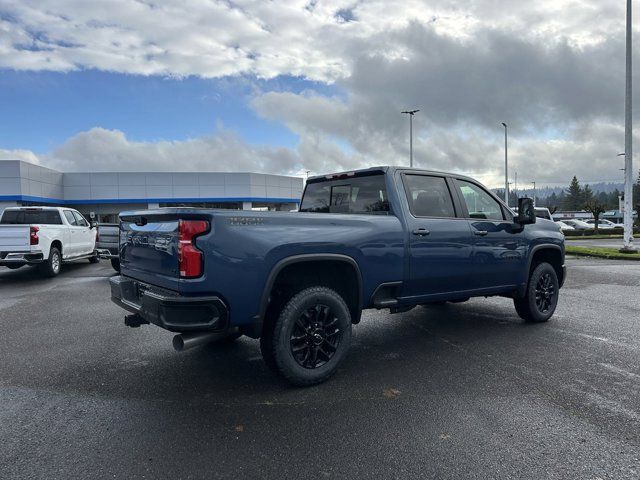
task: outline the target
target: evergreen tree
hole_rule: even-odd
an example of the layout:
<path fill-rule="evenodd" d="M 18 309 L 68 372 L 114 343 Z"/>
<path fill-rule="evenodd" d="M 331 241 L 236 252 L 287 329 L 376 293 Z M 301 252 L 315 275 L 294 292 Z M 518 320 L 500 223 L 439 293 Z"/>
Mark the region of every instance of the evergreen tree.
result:
<path fill-rule="evenodd" d="M 565 199 L 564 198 L 563 209 L 571 211 L 578 211 L 583 207 L 584 203 L 584 192 L 578 181 L 576 176 L 574 176 L 566 192 Z"/>
<path fill-rule="evenodd" d="M 611 192 L 609 196 L 608 207 L 611 209 L 618 210 L 619 204 L 619 197 L 621 193 L 617 188 L 612 192 Z"/>
<path fill-rule="evenodd" d="M 594 196 L 593 192 L 591 188 L 588 184 L 586 184 L 583 190 L 583 203 L 587 203 L 592 201 Z"/>
<path fill-rule="evenodd" d="M 610 197 L 607 193 L 600 191 L 594 198 L 596 199 L 608 209 L 611 209 L 610 204 Z"/>

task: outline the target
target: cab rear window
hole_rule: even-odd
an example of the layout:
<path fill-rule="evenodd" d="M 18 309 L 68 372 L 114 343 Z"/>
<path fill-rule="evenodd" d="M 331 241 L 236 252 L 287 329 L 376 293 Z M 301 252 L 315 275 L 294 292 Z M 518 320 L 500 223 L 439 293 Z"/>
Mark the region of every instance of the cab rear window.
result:
<path fill-rule="evenodd" d="M 61 225 L 62 223 L 59 212 L 55 210 L 5 210 L 0 220 L 0 224 L 38 224 Z"/>
<path fill-rule="evenodd" d="M 377 174 L 368 176 L 356 177 L 315 182 L 307 184 L 301 206 L 300 212 L 329 213 L 376 214 L 385 214 L 389 213 L 389 207 L 384 174 Z"/>

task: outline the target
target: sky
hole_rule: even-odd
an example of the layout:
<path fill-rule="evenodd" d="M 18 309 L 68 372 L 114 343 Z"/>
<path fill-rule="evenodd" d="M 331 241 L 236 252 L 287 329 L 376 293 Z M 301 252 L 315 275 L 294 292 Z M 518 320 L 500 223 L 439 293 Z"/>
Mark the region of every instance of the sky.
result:
<path fill-rule="evenodd" d="M 0 159 L 20 159 L 65 171 L 247 171 L 299 175 L 308 170 L 317 174 L 377 165 L 406 165 L 409 157 L 408 119 L 400 111 L 420 108 L 414 119 L 414 162 L 417 167 L 469 174 L 496 188 L 504 177 L 504 132 L 501 122 L 509 124 L 509 160 L 512 179 L 517 170 L 519 185 L 565 185 L 575 174 L 582 182 L 621 181 L 624 143 L 624 0 L 537 0 L 531 3 L 494 0 L 377 0 L 272 0 L 116 0 L 87 2 L 83 0 L 0 0 Z"/>

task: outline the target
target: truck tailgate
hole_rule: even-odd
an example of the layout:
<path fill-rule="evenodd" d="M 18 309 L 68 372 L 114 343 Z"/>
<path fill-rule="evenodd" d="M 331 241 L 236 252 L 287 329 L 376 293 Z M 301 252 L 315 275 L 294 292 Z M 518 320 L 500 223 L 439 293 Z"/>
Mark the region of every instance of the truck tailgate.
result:
<path fill-rule="evenodd" d="M 102 245 L 118 245 L 119 241 L 120 234 L 119 225 L 99 225 L 98 227 L 99 243 Z"/>
<path fill-rule="evenodd" d="M 0 252 L 31 251 L 30 240 L 30 225 L 13 225 L 10 224 L 6 225 L 0 225 Z"/>
<path fill-rule="evenodd" d="M 191 213 L 193 209 L 184 213 L 175 208 L 170 211 L 154 210 L 141 212 L 131 215 L 127 212 L 121 215 L 120 232 L 120 262 L 122 274 L 147 283 L 176 291 L 181 291 L 185 281 L 180 271 L 180 251 L 179 246 L 181 221 L 193 220 L 195 219 L 210 222 L 211 216 Z M 196 281 L 203 278 L 199 277 L 191 280 Z"/>
<path fill-rule="evenodd" d="M 143 273 L 161 275 L 172 277 L 178 277 L 178 219 L 158 222 L 152 221 L 145 224 L 137 224 L 131 221 L 122 221 L 121 252 L 121 267 Z"/>

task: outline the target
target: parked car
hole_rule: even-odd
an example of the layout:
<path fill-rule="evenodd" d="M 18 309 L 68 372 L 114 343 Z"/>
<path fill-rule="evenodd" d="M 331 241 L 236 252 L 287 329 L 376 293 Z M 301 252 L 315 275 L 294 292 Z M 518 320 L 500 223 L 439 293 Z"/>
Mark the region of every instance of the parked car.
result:
<path fill-rule="evenodd" d="M 588 230 L 593 229 L 593 226 L 581 220 L 573 219 L 563 219 L 562 222 L 570 226 L 575 230 Z"/>
<path fill-rule="evenodd" d="M 96 248 L 101 258 L 109 259 L 113 268 L 118 272 L 120 271 L 119 256 L 118 250 L 119 248 L 119 224 L 114 224 L 102 223 L 97 225 Z"/>
<path fill-rule="evenodd" d="M 574 227 L 567 224 L 562 221 L 556 221 L 555 223 L 561 230 L 565 231 L 574 230 Z"/>
<path fill-rule="evenodd" d="M 0 265 L 13 269 L 19 268 L 25 265 L 37 265 L 46 276 L 54 276 L 58 274 L 63 263 L 87 258 L 92 264 L 99 261 L 95 246 L 96 229 L 77 211 L 69 208 L 53 207 L 10 207 L 5 209 L 0 220 Z"/>
<path fill-rule="evenodd" d="M 535 213 L 536 217 L 545 219 L 549 220 L 553 220 L 550 212 L 548 208 L 544 207 L 535 207 Z"/>
<path fill-rule="evenodd" d="M 330 378 L 348 353 L 353 325 L 359 323 L 363 309 L 387 309 L 396 314 L 424 304 L 467 301 L 470 297 L 495 295 L 513 298 L 516 311 L 526 321 L 545 322 L 553 315 L 565 276 L 564 237 L 553 222 L 536 218 L 531 199 L 519 199 L 519 215 L 515 215 L 501 200 L 475 180 L 460 175 L 394 167 L 376 168 L 308 178 L 299 213 L 173 208 L 124 212 L 120 214 L 120 255 L 121 275 L 110 278 L 112 300 L 132 314 L 125 317 L 125 325 L 136 327 L 149 322 L 176 333 L 173 346 L 178 350 L 213 341 L 231 341 L 242 334 L 259 339 L 264 362 L 295 385 L 312 385 Z"/>
<path fill-rule="evenodd" d="M 598 222 L 598 227 L 599 229 L 610 230 L 616 228 L 624 229 L 623 225 L 619 225 L 605 219 L 599 219 Z M 595 219 L 590 219 L 585 221 L 591 228 L 595 228 Z"/>

